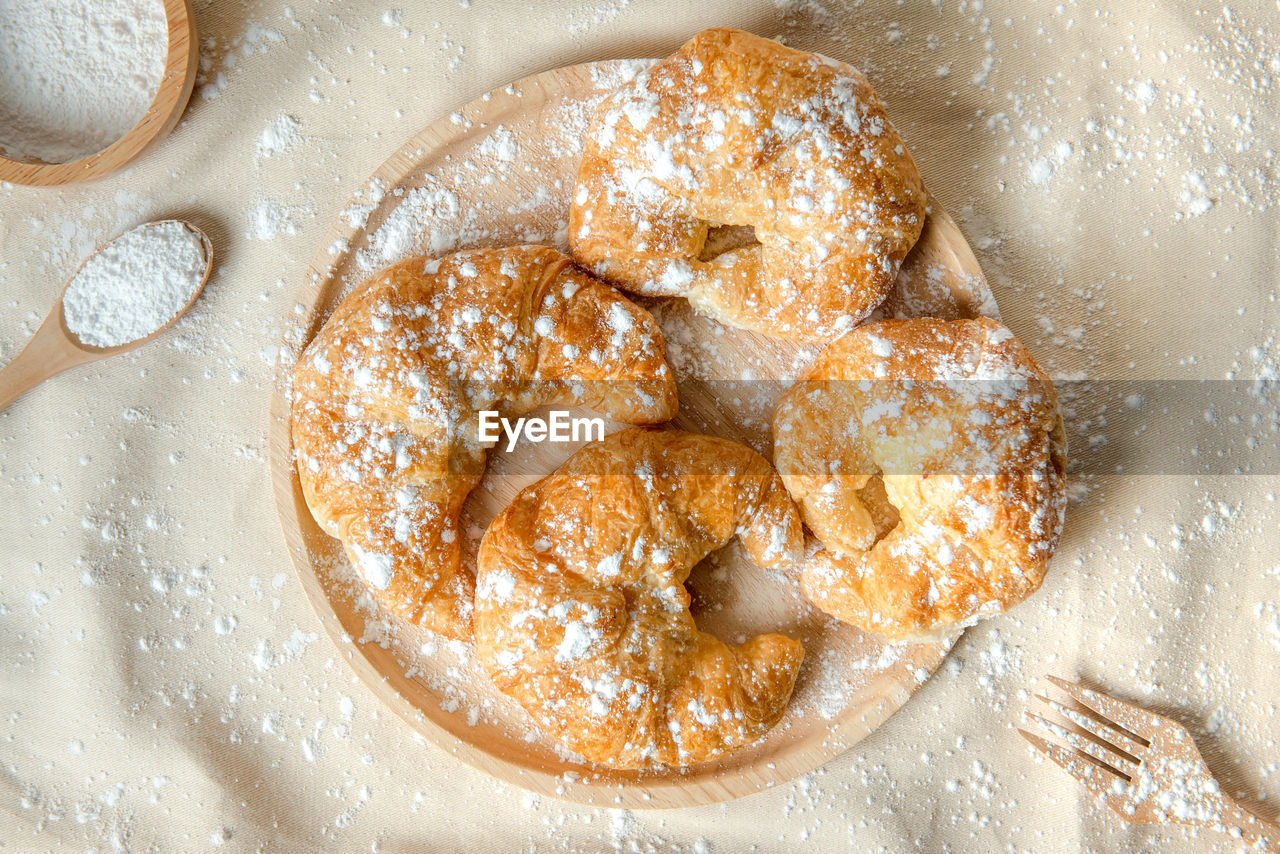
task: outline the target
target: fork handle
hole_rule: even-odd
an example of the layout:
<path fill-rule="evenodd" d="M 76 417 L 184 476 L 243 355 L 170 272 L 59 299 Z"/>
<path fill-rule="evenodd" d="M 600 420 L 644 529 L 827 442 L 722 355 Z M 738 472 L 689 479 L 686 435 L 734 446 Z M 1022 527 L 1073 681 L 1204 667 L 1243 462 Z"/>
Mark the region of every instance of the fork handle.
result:
<path fill-rule="evenodd" d="M 1240 834 L 1240 840 L 1243 845 L 1255 850 L 1280 854 L 1280 825 L 1259 818 L 1241 807 L 1233 800 L 1223 797 L 1226 802 L 1221 827 L 1234 837 L 1237 828 Z"/>

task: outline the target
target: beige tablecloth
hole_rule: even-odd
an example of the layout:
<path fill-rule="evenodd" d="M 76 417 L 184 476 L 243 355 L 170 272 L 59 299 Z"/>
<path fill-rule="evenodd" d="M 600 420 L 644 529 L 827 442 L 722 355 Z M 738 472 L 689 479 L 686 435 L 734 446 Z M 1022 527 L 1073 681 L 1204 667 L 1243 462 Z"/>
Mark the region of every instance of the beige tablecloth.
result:
<path fill-rule="evenodd" d="M 134 354 L 68 373 L 27 394 L 0 417 L 0 842 L 9 850 L 234 851 L 627 850 L 1217 851 L 1218 837 L 1127 827 L 1097 807 L 1058 768 L 1035 760 L 1013 729 L 1044 672 L 1076 676 L 1175 715 L 1190 727 L 1227 789 L 1270 817 L 1280 799 L 1280 582 L 1274 389 L 1224 381 L 1276 375 L 1280 47 L 1275 4 L 1261 0 L 1196 12 L 1191 3 L 921 2 L 666 3 L 620 0 L 504 3 L 478 0 L 403 5 L 196 0 L 203 71 L 182 125 L 126 172 L 66 190 L 0 186 L 0 360 L 17 354 L 69 274 L 96 242 L 149 217 L 188 216 L 211 233 L 218 268 L 196 310 L 164 339 Z M 1044 589 L 1015 612 L 969 630 L 942 668 L 896 717 L 844 756 L 796 782 L 725 805 L 661 812 L 598 810 L 531 796 L 470 769 L 414 735 L 353 677 L 304 601 L 278 529 L 266 468 L 267 407 L 278 347 L 305 264 L 350 193 L 415 130 L 481 93 L 537 71 L 594 59 L 667 54 L 704 25 L 734 25 L 854 62 L 869 71 L 935 194 L 960 222 L 993 284 L 1007 320 L 1067 389 L 1066 415 L 1076 468 L 1066 536 Z M 1146 442 L 1144 423 L 1181 392 L 1145 381 L 1215 379 L 1198 436 L 1244 430 L 1262 443 L 1250 475 L 1177 441 Z M 296 134 L 263 135 L 283 114 L 297 119 Z M 1087 378 L 1114 380 L 1118 396 L 1091 392 Z M 1230 416 L 1246 403 L 1257 410 L 1236 425 Z"/>

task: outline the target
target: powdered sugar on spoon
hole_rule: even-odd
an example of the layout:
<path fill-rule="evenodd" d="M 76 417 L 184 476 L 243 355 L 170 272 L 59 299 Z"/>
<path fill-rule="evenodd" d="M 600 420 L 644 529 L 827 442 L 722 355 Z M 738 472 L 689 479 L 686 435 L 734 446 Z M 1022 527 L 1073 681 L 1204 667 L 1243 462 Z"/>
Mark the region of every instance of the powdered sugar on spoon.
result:
<path fill-rule="evenodd" d="M 23 351 L 0 372 L 0 411 L 37 384 L 70 368 L 128 351 L 149 342 L 170 327 L 197 300 L 212 270 L 212 247 L 207 235 L 188 223 L 173 219 L 142 224 L 120 235 L 91 254 L 65 286 L 57 302 Z"/>

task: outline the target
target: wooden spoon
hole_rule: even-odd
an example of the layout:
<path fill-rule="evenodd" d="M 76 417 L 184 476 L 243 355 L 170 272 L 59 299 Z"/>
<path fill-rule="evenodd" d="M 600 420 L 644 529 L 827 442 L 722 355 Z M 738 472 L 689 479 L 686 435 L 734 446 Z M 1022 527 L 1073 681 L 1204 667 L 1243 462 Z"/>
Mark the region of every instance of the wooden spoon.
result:
<path fill-rule="evenodd" d="M 200 296 L 211 273 L 213 255 L 211 241 L 201 230 L 184 221 L 162 220 L 137 226 L 134 230 L 166 222 L 177 222 L 197 236 L 203 245 L 205 264 L 200 282 L 185 305 L 169 320 L 149 335 L 112 347 L 97 347 L 82 342 L 66 325 L 63 299 L 74 275 L 65 283 L 56 303 L 26 346 L 0 373 L 0 412 L 25 392 L 67 369 L 133 350 L 153 340 L 174 324 Z M 87 261 L 102 251 L 118 237 L 98 247 L 76 271 L 77 275 Z"/>

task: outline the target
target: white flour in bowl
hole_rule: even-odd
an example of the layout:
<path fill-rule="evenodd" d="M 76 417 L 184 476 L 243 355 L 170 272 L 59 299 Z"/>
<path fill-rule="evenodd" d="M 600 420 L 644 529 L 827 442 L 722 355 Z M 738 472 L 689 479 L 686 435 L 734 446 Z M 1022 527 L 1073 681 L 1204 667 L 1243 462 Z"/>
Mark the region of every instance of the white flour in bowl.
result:
<path fill-rule="evenodd" d="M 147 337 L 173 319 L 191 299 L 202 283 L 207 262 L 205 246 L 199 235 L 180 222 L 167 221 L 145 224 L 122 234 L 88 260 L 69 283 L 63 297 L 63 313 L 67 327 L 81 342 L 94 347 L 114 347 Z"/>
<path fill-rule="evenodd" d="M 164 73 L 168 48 L 167 22 L 162 0 L 0 0 L 0 151 L 12 159 L 63 163 L 97 153 L 122 137 L 143 117 L 158 89 Z"/>

